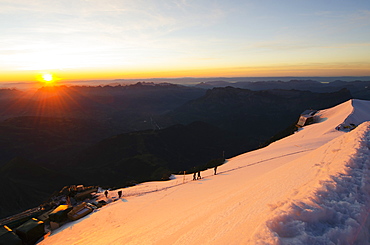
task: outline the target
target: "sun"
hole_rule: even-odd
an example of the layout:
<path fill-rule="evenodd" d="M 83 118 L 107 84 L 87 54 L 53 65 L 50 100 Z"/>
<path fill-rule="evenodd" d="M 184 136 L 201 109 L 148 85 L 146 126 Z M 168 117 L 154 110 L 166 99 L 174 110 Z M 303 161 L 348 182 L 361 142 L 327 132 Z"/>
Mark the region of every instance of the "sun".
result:
<path fill-rule="evenodd" d="M 53 75 L 49 73 L 46 73 L 42 75 L 42 79 L 47 83 L 49 83 L 53 81 L 54 79 L 53 80 Z"/>
<path fill-rule="evenodd" d="M 40 74 L 39 73 L 37 80 L 43 84 L 45 85 L 43 86 L 54 86 L 57 80 L 58 80 L 56 76 L 49 72 L 45 72 Z"/>

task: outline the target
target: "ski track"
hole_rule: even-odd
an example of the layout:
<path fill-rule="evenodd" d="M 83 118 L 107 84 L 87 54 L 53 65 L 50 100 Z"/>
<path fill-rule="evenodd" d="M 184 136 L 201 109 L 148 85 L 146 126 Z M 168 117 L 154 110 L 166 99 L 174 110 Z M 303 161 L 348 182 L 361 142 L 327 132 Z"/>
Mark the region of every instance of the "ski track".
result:
<path fill-rule="evenodd" d="M 220 171 L 216 174 L 221 174 L 231 172 L 240 169 L 248 167 L 265 162 L 280 158 L 297 154 L 305 152 L 311 151 L 314 149 L 306 149 L 308 150 L 303 150 L 291 153 L 278 156 L 266 159 L 252 163 L 242 166 L 238 166 L 238 167 L 223 171 Z M 139 192 L 127 194 L 124 195 L 124 197 L 139 196 L 140 196 L 151 193 L 156 192 L 164 191 L 165 190 L 186 184 L 193 181 L 194 180 L 186 180 L 185 182 L 179 183 L 169 186 L 157 189 L 155 189 L 143 192 Z M 201 179 L 206 179 L 209 177 L 214 176 L 212 175 L 206 175 Z M 179 177 L 179 181 L 181 178 L 182 177 Z"/>

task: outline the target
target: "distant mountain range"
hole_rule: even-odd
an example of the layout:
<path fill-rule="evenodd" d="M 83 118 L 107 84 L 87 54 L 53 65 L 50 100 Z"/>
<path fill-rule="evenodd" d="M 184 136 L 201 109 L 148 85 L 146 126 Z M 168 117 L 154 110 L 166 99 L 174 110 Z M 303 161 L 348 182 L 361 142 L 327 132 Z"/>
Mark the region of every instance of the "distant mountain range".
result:
<path fill-rule="evenodd" d="M 223 83 L 252 82 L 252 83 L 256 82 L 277 81 L 288 82 L 294 80 L 300 81 L 309 80 L 315 81 L 323 83 L 330 83 L 336 81 L 352 82 L 355 81 L 370 81 L 370 76 L 341 76 L 337 77 L 191 77 L 169 78 L 157 78 L 135 79 L 125 79 L 103 80 L 60 81 L 59 82 L 60 85 L 75 86 L 106 86 L 127 85 L 145 82 L 158 84 L 159 83 L 167 83 L 191 86 L 201 83 L 212 83 L 219 82 Z M 31 82 L 15 82 L 13 83 L 4 83 L 0 84 L 0 88 L 10 88 L 27 89 L 35 87 L 35 83 Z"/>
<path fill-rule="evenodd" d="M 346 89 L 331 93 L 316 93 L 307 91 L 291 90 L 273 90 L 255 91 L 244 89 L 229 87 L 224 88 L 214 88 L 207 91 L 206 95 L 191 101 L 179 107 L 166 115 L 169 118 L 176 122 L 186 124 L 195 121 L 203 121 L 216 126 L 224 130 L 236 133 L 244 138 L 249 144 L 255 146 L 245 149 L 250 150 L 257 147 L 270 137 L 282 130 L 295 123 L 300 113 L 307 109 L 321 109 L 329 107 L 345 101 L 351 98 L 350 92 Z"/>
<path fill-rule="evenodd" d="M 204 94 L 206 90 L 202 89 L 169 84 L 158 84 L 160 85 L 138 83 L 130 86 L 80 87 L 56 87 L 42 88 L 31 94 L 11 89 L 0 90 L 0 126 L 0 165 L 16 156 L 20 156 L 48 163 L 53 161 L 55 157 L 66 152 L 72 152 L 81 150 L 87 146 L 109 137 L 122 133 L 141 130 L 162 128 L 169 125 L 158 125 L 153 118 L 157 115 L 166 113 L 183 104 Z"/>
<path fill-rule="evenodd" d="M 167 179 L 170 173 L 200 169 L 215 163 L 224 154 L 228 158 L 264 145 L 277 133 L 281 137 L 292 132 L 300 113 L 307 109 L 324 109 L 338 104 L 356 96 L 369 96 L 370 92 L 365 86 L 370 82 L 335 82 L 337 91 L 321 93 L 309 91 L 309 84 L 313 84 L 311 90 L 316 90 L 317 82 L 308 81 L 286 83 L 276 82 L 276 86 L 294 84 L 300 84 L 303 90 L 287 89 L 253 90 L 228 86 L 209 89 L 170 84 L 139 83 L 128 86 L 110 86 L 88 87 L 81 86 L 42 88 L 32 94 L 12 89 L 0 89 L 0 179 L 1 187 L 4 191 L 4 202 L 18 204 L 13 206 L 3 203 L 0 218 L 36 204 L 36 201 L 27 201 L 30 195 L 35 196 L 38 201 L 49 196 L 55 188 L 72 183 L 101 185 L 118 187 L 148 180 Z M 22 171 L 23 166 L 32 166 L 33 171 Z M 51 184 L 48 188 L 44 187 L 48 180 Z M 15 187 L 7 188 L 8 183 Z"/>
<path fill-rule="evenodd" d="M 281 81 L 283 80 L 275 81 L 268 81 L 246 82 L 245 81 L 239 82 L 216 81 L 204 82 L 200 83 L 195 86 L 198 87 L 207 89 L 211 89 L 215 87 L 224 87 L 231 86 L 235 88 L 239 88 L 248 89 L 255 91 L 276 89 L 289 90 L 298 90 L 315 92 L 319 93 L 323 93 L 334 92 L 344 88 L 349 90 L 354 98 L 361 99 L 370 99 L 370 79 L 364 81 L 359 80 L 348 82 L 340 80 L 336 80 L 331 82 L 319 82 L 315 80 L 297 80 Z"/>

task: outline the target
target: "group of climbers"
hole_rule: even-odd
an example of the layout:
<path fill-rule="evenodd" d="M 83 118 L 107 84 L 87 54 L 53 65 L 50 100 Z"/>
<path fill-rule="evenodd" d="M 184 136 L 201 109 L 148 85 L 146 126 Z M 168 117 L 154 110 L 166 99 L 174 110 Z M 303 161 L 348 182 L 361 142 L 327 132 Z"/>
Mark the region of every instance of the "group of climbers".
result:
<path fill-rule="evenodd" d="M 197 180 L 202 178 L 199 170 L 198 172 L 194 172 L 193 175 L 193 180 Z M 217 173 L 217 166 L 215 166 L 214 169 L 214 175 L 218 174 Z"/>

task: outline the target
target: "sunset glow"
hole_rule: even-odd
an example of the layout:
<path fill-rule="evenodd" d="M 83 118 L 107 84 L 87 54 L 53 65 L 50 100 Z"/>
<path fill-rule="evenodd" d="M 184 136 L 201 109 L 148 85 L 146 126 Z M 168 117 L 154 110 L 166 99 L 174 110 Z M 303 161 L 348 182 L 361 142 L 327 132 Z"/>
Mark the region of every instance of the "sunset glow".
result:
<path fill-rule="evenodd" d="M 294 1 L 286 0 L 277 2 L 270 0 L 261 2 L 251 1 L 193 1 L 189 0 L 161 2 L 156 0 L 144 3 L 130 0 L 110 2 L 76 0 L 72 6 L 57 0 L 54 4 L 46 4 L 42 1 L 18 1 L 16 5 L 7 0 L 0 3 L 1 14 L 9 25 L 2 25 L 0 29 L 2 36 L 0 51 L 0 82 L 32 81 L 35 74 L 46 71 L 58 71 L 61 80 L 116 79 L 162 77 L 271 76 L 370 76 L 370 2 L 357 0 L 351 1 L 339 1 L 334 3 L 316 0 L 312 1 Z M 45 73 L 44 82 L 54 83 L 55 79 Z"/>

